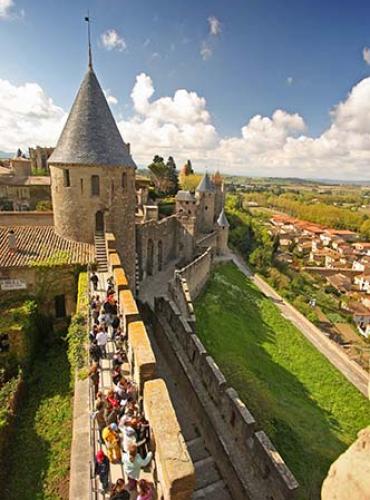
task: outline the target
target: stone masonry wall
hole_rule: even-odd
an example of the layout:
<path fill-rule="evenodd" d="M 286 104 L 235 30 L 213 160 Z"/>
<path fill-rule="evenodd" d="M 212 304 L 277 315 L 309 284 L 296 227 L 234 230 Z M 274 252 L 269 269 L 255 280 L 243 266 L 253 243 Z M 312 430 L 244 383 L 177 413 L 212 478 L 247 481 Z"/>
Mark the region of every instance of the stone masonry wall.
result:
<path fill-rule="evenodd" d="M 263 430 L 256 431 L 257 425 L 254 417 L 239 397 L 235 389 L 229 386 L 224 376 L 213 359 L 207 352 L 203 345 L 174 302 L 165 297 L 157 297 L 155 301 L 156 335 L 166 337 L 161 340 L 166 343 L 167 347 L 172 349 L 193 387 L 201 382 L 202 388 L 197 391 L 199 400 L 204 406 L 204 392 L 208 395 L 210 401 L 207 407 L 207 417 L 214 428 L 214 435 L 221 441 L 217 446 L 223 449 L 232 464 L 234 477 L 228 484 L 240 483 L 234 492 L 235 498 L 264 498 L 274 500 L 280 500 L 296 498 L 298 487 L 298 483 Z M 221 457 L 219 466 L 223 467 L 224 457 Z M 258 497 L 250 488 L 256 488 Z M 244 492 L 240 492 L 240 488 L 244 488 Z"/>
<path fill-rule="evenodd" d="M 21 211 L 14 212 L 0 211 L 0 225 L 11 226 L 51 226 L 54 224 L 53 217 L 53 212 L 25 211 L 19 212 Z"/>
<path fill-rule="evenodd" d="M 172 215 L 159 221 L 152 220 L 136 225 L 136 243 L 139 260 L 139 274 L 141 280 L 146 278 L 151 269 L 152 276 L 163 269 L 169 261 L 175 258 L 176 254 L 177 220 L 176 215 Z M 152 250 L 149 249 L 152 244 Z M 152 251 L 152 257 L 149 255 Z"/>
<path fill-rule="evenodd" d="M 112 232 L 116 235 L 116 248 L 124 264 L 131 290 L 135 290 L 135 275 L 136 259 L 135 236 L 135 172 L 133 168 L 119 167 L 89 166 L 73 165 L 67 167 L 55 165 L 50 165 L 52 196 L 55 230 L 61 236 L 68 239 L 90 243 L 94 243 L 94 238 L 96 227 L 96 214 L 101 211 L 104 222 L 104 230 Z M 99 176 L 99 195 L 92 195 L 91 184 L 93 175 Z M 65 170 L 69 170 L 69 186 L 65 186 Z M 122 186 L 122 174 L 126 174 L 126 184 Z"/>
<path fill-rule="evenodd" d="M 115 251 L 116 242 L 113 234 L 109 232 L 106 236 L 106 244 L 108 251 L 108 261 L 109 271 L 113 274 L 118 293 L 118 305 L 124 329 L 128 336 L 128 358 L 131 376 L 136 382 L 139 393 L 143 397 L 145 416 L 149 420 L 155 449 L 156 473 L 156 485 L 164 500 L 185 500 L 191 497 L 195 483 L 195 471 L 164 381 L 156 377 L 156 360 L 147 331 L 139 313 L 136 301 L 128 285 L 125 271 L 121 265 L 119 255 Z"/>
<path fill-rule="evenodd" d="M 193 301 L 199 294 L 210 276 L 212 260 L 212 249 L 209 247 L 204 253 L 194 260 L 189 264 L 180 270 L 176 271 L 181 277 L 186 279 L 187 284 L 190 295 Z"/>

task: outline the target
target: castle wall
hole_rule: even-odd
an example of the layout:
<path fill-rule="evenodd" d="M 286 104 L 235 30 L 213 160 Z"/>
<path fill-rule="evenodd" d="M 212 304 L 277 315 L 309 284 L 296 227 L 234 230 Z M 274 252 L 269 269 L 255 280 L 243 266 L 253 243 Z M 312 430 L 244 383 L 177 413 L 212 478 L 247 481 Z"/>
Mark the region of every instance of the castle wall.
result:
<path fill-rule="evenodd" d="M 177 271 L 178 275 L 185 279 L 187 284 L 190 295 L 193 300 L 197 297 L 206 283 L 210 275 L 211 270 L 212 258 L 212 249 L 208 248 L 204 253 L 194 260 L 189 264 L 181 269 Z"/>
<path fill-rule="evenodd" d="M 0 211 L 0 225 L 9 226 L 52 226 L 54 223 L 53 216 L 53 212 L 46 212 L 24 211 L 20 212 L 18 211 L 14 212 Z"/>
<path fill-rule="evenodd" d="M 124 329 L 128 336 L 128 358 L 130 374 L 137 385 L 139 393 L 143 397 L 144 413 L 150 424 L 152 444 L 155 451 L 155 458 L 158 484 L 156 485 L 164 500 L 185 500 L 191 497 L 195 484 L 195 471 L 165 383 L 162 379 L 156 378 L 156 360 L 148 333 L 142 320 L 135 300 L 131 291 L 125 287 L 118 291 L 118 300 L 119 312 L 122 316 Z M 119 256 L 114 251 L 116 243 L 114 234 L 106 234 L 106 245 L 110 250 L 108 263 L 110 272 L 114 274 L 116 286 L 125 286 L 125 268 L 118 266 Z"/>
<path fill-rule="evenodd" d="M 242 500 L 250 498 L 266 498 L 277 500 L 297 498 L 298 483 L 265 433 L 261 430 L 256 432 L 256 423 L 252 414 L 240 399 L 237 392 L 231 387 L 218 367 L 175 304 L 165 297 L 156 297 L 155 302 L 155 314 L 152 318 L 154 323 L 156 339 L 176 373 L 178 383 L 187 391 L 189 402 L 203 424 L 202 430 L 212 455 L 216 457 L 217 464 L 231 491 L 234 498 Z"/>
<path fill-rule="evenodd" d="M 198 248 L 202 248 L 202 249 L 210 247 L 215 248 L 217 247 L 217 233 L 218 232 L 214 231 L 213 232 L 204 236 L 202 236 L 198 239 L 197 240 L 196 244 Z"/>
<path fill-rule="evenodd" d="M 139 272 L 140 280 L 145 279 L 147 276 L 156 274 L 164 268 L 168 262 L 176 257 L 176 246 L 178 226 L 176 215 L 172 215 L 159 221 L 148 221 L 144 223 L 136 225 L 136 245 L 139 258 Z"/>
<path fill-rule="evenodd" d="M 52 197 L 54 212 L 54 223 L 57 234 L 65 238 L 80 242 L 94 243 L 94 238 L 96 227 L 96 214 L 101 211 L 105 230 L 112 232 L 116 235 L 117 250 L 125 266 L 131 289 L 135 289 L 135 272 L 136 260 L 135 237 L 135 172 L 133 168 L 117 167 L 83 166 L 71 166 L 67 168 L 63 166 L 50 165 L 50 173 L 52 181 Z M 99 195 L 92 195 L 92 175 L 99 176 Z M 67 169 L 69 173 L 69 186 L 67 186 L 65 175 Z M 126 174 L 125 185 L 122 187 L 122 174 Z"/>

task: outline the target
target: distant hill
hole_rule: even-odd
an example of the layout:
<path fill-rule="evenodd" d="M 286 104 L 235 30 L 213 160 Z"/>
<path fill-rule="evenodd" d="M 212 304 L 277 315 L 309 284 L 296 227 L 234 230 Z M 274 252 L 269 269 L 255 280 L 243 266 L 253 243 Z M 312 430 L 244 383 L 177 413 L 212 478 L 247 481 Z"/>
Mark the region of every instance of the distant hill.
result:
<path fill-rule="evenodd" d="M 4 152 L 5 151 L 0 151 L 0 158 L 12 158 L 14 155 L 14 153 Z"/>

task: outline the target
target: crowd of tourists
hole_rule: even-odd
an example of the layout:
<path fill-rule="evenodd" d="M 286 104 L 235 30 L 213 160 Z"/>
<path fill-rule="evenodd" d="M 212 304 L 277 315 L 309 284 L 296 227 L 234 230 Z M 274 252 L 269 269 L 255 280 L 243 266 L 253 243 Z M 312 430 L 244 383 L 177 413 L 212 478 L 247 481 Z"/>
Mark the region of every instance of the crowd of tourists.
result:
<path fill-rule="evenodd" d="M 99 448 L 95 457 L 95 476 L 99 477 L 102 493 L 112 500 L 127 500 L 135 498 L 139 500 L 152 500 L 154 496 L 154 489 L 152 484 L 144 479 L 140 479 L 141 469 L 146 467 L 152 459 L 152 452 L 147 450 L 149 442 L 149 424 L 140 410 L 136 384 L 123 374 L 122 366 L 127 360 L 127 337 L 121 328 L 121 319 L 119 315 L 113 279 L 109 277 L 106 293 L 104 299 L 97 294 L 99 277 L 93 272 L 90 278 L 94 292 L 90 304 L 92 320 L 91 324 L 89 353 L 91 362 L 89 374 L 95 397 L 94 410 L 91 416 L 98 431 Z M 102 359 L 111 358 L 111 375 L 112 385 L 107 392 L 100 390 L 100 383 Z M 125 478 L 119 478 L 113 486 L 110 481 L 110 470 L 111 464 L 122 464 Z M 107 349 L 108 341 L 113 348 L 108 355 Z"/>

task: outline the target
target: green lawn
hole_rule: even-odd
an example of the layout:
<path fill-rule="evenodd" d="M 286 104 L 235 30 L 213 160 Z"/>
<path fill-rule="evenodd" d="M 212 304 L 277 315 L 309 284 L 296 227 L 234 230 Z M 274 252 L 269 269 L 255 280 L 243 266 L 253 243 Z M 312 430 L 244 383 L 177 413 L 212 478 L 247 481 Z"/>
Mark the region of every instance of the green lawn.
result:
<path fill-rule="evenodd" d="M 16 433 L 9 448 L 7 459 L 10 464 L 8 487 L 4 497 L 8 500 L 51 500 L 68 499 L 68 483 L 71 439 L 72 435 L 72 407 L 70 383 L 70 368 L 66 353 L 66 347 L 61 341 L 55 340 L 52 346 L 47 347 L 46 353 L 39 355 L 33 366 L 31 375 L 27 382 L 28 392 L 24 402 L 19 409 L 19 416 L 16 423 Z"/>
<path fill-rule="evenodd" d="M 253 284 L 232 264 L 224 264 L 216 269 L 205 290 L 196 302 L 197 332 L 210 354 L 214 357 L 230 384 L 234 386 L 255 417 L 259 427 L 265 430 L 300 483 L 303 499 L 319 499 L 322 482 L 330 465 L 355 438 L 358 431 L 370 423 L 370 403 L 320 354 L 311 345 L 291 323 L 282 317 L 279 311 L 270 299 L 265 298 Z"/>

